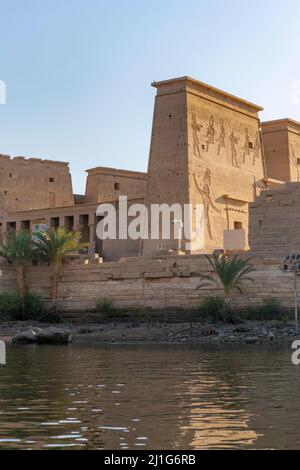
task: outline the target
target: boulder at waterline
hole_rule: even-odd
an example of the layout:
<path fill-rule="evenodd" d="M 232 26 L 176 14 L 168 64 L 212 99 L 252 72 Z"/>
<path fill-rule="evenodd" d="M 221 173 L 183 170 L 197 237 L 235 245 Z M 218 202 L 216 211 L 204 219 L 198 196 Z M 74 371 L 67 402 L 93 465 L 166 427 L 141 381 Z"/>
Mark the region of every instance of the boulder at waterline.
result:
<path fill-rule="evenodd" d="M 32 328 L 26 331 L 19 333 L 12 338 L 13 344 L 52 344 L 69 344 L 72 340 L 71 332 L 69 330 L 60 328 L 52 327 L 48 327 L 43 329 L 39 328 Z"/>
<path fill-rule="evenodd" d="M 42 331 L 40 328 L 32 328 L 28 330 L 17 334 L 12 338 L 12 343 L 15 344 L 32 344 L 37 342 L 37 338 L 38 334 Z"/>
<path fill-rule="evenodd" d="M 50 327 L 43 329 L 38 333 L 37 338 L 37 343 L 40 344 L 67 344 L 71 342 L 72 340 L 72 336 L 70 331 L 66 329 L 64 329 L 53 327 Z"/>

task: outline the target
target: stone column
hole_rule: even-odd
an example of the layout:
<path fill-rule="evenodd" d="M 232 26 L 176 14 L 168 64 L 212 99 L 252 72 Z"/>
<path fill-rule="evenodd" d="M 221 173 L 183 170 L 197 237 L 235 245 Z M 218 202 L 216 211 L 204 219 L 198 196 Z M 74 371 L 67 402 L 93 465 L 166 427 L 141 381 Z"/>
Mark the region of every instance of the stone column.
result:
<path fill-rule="evenodd" d="M 74 214 L 74 231 L 81 231 L 80 222 L 80 214 Z"/>

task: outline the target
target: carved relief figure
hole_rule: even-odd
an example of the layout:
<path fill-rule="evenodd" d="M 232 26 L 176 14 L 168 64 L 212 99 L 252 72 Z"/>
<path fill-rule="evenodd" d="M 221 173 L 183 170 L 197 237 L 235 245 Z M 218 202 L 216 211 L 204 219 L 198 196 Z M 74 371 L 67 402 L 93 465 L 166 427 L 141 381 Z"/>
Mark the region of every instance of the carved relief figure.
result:
<path fill-rule="evenodd" d="M 193 138 L 193 151 L 195 156 L 201 157 L 200 148 L 200 142 L 199 135 L 198 135 L 201 129 L 202 125 L 197 123 L 197 120 L 195 112 L 192 116 L 192 120 Z"/>
<path fill-rule="evenodd" d="M 211 175 L 211 170 L 207 168 L 206 169 L 206 170 L 203 181 L 203 185 L 204 186 L 200 187 L 194 173 L 194 179 L 197 189 L 201 195 L 203 200 L 205 219 L 207 224 L 207 228 L 210 239 L 212 239 L 212 236 L 210 220 L 210 208 L 211 208 L 216 212 L 221 213 L 221 212 L 214 204 L 212 200 L 210 195 Z"/>
<path fill-rule="evenodd" d="M 230 137 L 231 147 L 231 153 L 232 165 L 239 168 L 239 166 L 237 158 L 237 149 L 236 147 L 239 141 L 239 137 L 236 137 L 233 130 L 232 130 L 229 139 Z"/>
<path fill-rule="evenodd" d="M 254 145 L 253 160 L 253 165 L 255 165 L 255 159 L 259 159 L 260 155 L 261 146 L 260 141 L 260 135 L 258 130 L 256 133 Z"/>
<path fill-rule="evenodd" d="M 300 179 L 300 170 L 298 162 L 298 159 L 296 155 L 295 150 L 292 144 L 290 144 L 291 156 L 292 161 L 295 167 L 296 167 L 297 175 L 297 180 L 299 183 Z"/>
<path fill-rule="evenodd" d="M 218 140 L 218 154 L 219 156 L 222 147 L 225 147 L 225 129 L 223 119 L 221 119 L 220 124 L 220 132 L 219 136 L 217 140 Z"/>
<path fill-rule="evenodd" d="M 245 163 L 246 159 L 246 155 L 250 156 L 250 146 L 249 133 L 248 128 L 245 128 L 245 138 L 243 150 L 243 163 Z"/>
<path fill-rule="evenodd" d="M 209 150 L 209 146 L 210 144 L 214 144 L 215 133 L 214 124 L 214 118 L 212 114 L 209 119 L 209 122 L 206 134 L 206 148 L 207 152 Z"/>

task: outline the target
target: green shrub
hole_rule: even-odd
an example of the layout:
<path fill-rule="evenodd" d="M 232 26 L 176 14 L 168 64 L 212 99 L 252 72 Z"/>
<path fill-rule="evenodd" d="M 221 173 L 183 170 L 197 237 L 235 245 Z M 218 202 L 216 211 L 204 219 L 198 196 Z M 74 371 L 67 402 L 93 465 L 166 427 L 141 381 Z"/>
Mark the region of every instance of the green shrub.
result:
<path fill-rule="evenodd" d="M 217 297 L 210 296 L 212 297 L 208 297 L 203 300 L 200 306 L 200 310 L 205 320 L 219 321 L 226 307 L 224 298 L 220 296 L 215 296 Z"/>
<path fill-rule="evenodd" d="M 253 320 L 282 320 L 286 319 L 286 312 L 280 303 L 278 299 L 274 298 L 270 298 L 266 299 L 263 299 L 263 304 L 256 306 L 250 306 L 246 308 L 240 312 L 240 316 L 242 319 Z"/>
<path fill-rule="evenodd" d="M 226 303 L 224 297 L 220 296 L 212 296 L 204 299 L 200 306 L 200 311 L 204 319 L 215 322 L 221 322 L 234 323 L 232 324 L 238 323 L 239 319 L 237 314 L 230 305 Z"/>
<path fill-rule="evenodd" d="M 2 293 L 4 294 L 0 294 L 0 307 L 1 319 L 12 319 L 21 315 L 21 311 L 22 311 L 20 299 L 18 293 Z"/>
<path fill-rule="evenodd" d="M 111 315 L 113 311 L 113 304 L 111 299 L 99 299 L 96 303 L 96 312 L 99 313 L 104 314 L 102 315 L 106 318 L 109 318 Z"/>
<path fill-rule="evenodd" d="M 224 297 L 218 296 L 220 297 L 208 297 L 201 303 L 200 310 L 204 319 L 216 322 L 220 321 L 230 323 L 237 323 L 244 320 L 269 321 L 273 320 L 278 321 L 283 321 L 287 319 L 287 313 L 276 298 L 272 298 L 264 299 L 261 305 L 255 306 L 249 306 L 243 309 L 236 311 L 231 308 L 225 301 Z"/>
<path fill-rule="evenodd" d="M 285 313 L 278 299 L 274 298 L 270 298 L 272 299 L 264 299 L 263 302 L 262 306 L 260 307 L 260 311 L 262 318 L 266 320 L 281 319 L 285 316 Z"/>
<path fill-rule="evenodd" d="M 38 319 L 43 315 L 44 309 L 43 300 L 42 296 L 36 293 L 31 292 L 27 292 L 25 296 L 25 308 L 26 318 L 31 319 Z"/>
<path fill-rule="evenodd" d="M 37 294 L 28 292 L 25 295 L 25 310 L 26 311 L 22 312 L 22 305 L 18 293 L 6 293 L 0 294 L 0 311 L 2 319 L 20 320 L 35 319 L 39 319 L 43 312 L 43 301 L 41 296 Z"/>

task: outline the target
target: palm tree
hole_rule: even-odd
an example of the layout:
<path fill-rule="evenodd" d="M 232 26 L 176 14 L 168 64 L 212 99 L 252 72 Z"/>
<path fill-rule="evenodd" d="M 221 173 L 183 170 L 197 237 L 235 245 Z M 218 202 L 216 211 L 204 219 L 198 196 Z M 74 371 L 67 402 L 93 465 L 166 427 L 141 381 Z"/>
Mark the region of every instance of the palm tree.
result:
<path fill-rule="evenodd" d="M 51 298 L 53 307 L 56 312 L 57 309 L 58 287 L 61 267 L 64 261 L 71 255 L 81 249 L 86 247 L 87 243 L 80 243 L 81 234 L 78 232 L 68 231 L 64 228 L 52 228 L 44 232 L 37 233 L 35 239 L 35 244 L 38 250 L 40 256 L 46 258 L 52 265 L 52 289 Z"/>
<path fill-rule="evenodd" d="M 231 316 L 236 320 L 236 315 L 230 303 L 230 297 L 232 292 L 236 290 L 242 293 L 242 289 L 241 286 L 243 281 L 253 281 L 249 274 L 257 269 L 251 264 L 249 257 L 248 260 L 236 255 L 231 258 L 226 254 L 217 255 L 215 252 L 212 257 L 206 256 L 217 277 L 203 274 L 200 277 L 204 280 L 198 288 L 206 287 L 212 283 L 222 287 L 224 293 L 224 297 L 211 298 L 211 302 L 214 304 L 214 307 L 218 316 L 222 321 Z"/>
<path fill-rule="evenodd" d="M 16 274 L 18 291 L 23 312 L 25 308 L 25 299 L 26 289 L 25 270 L 26 266 L 33 257 L 34 251 L 34 246 L 30 232 L 26 231 L 22 231 L 20 232 L 13 232 L 8 236 L 5 244 L 0 249 L 0 257 L 4 258 L 14 267 Z"/>
<path fill-rule="evenodd" d="M 224 294 L 225 299 L 228 299 L 233 291 L 237 290 L 242 293 L 241 285 L 243 281 L 253 281 L 253 279 L 248 275 L 256 270 L 256 269 L 250 261 L 241 257 L 237 254 L 231 258 L 226 254 L 217 255 L 215 252 L 212 257 L 206 256 L 215 273 L 217 274 L 217 280 L 215 277 L 207 275 L 200 276 L 210 282 L 217 284 L 221 284 Z"/>

